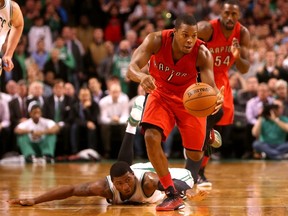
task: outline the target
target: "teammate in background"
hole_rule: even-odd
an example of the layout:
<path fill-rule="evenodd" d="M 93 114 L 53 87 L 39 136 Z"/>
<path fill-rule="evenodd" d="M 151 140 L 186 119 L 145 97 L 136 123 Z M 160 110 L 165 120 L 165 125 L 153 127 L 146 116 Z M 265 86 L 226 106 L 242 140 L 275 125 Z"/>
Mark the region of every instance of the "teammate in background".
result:
<path fill-rule="evenodd" d="M 176 19 L 175 28 L 167 30 L 151 33 L 145 38 L 143 42 L 134 52 L 129 66 L 127 75 L 129 79 L 139 83 L 148 95 L 146 102 L 141 125 L 143 130 L 149 159 L 154 167 L 165 190 L 167 197 L 163 202 L 156 207 L 156 211 L 165 211 L 174 210 L 184 207 L 183 201 L 174 186 L 168 167 L 168 161 L 164 153 L 161 145 L 161 141 L 166 139 L 176 123 L 182 136 L 183 145 L 186 150 L 186 155 L 193 160 L 198 161 L 203 157 L 204 143 L 206 132 L 206 118 L 198 118 L 191 115 L 185 110 L 182 100 L 183 94 L 187 87 L 196 82 L 198 71 L 202 81 L 212 86 L 217 91 L 217 105 L 215 108 L 214 114 L 218 112 L 223 102 L 224 86 L 219 91 L 214 82 L 213 69 L 213 59 L 211 54 L 202 41 L 198 40 L 197 35 L 197 22 L 193 16 L 183 15 Z M 140 70 L 149 62 L 149 74 L 145 73 Z M 198 173 L 198 170 L 192 170 L 192 172 Z M 193 136 L 193 142 L 190 141 Z"/>
<path fill-rule="evenodd" d="M 14 67 L 12 60 L 13 55 L 22 34 L 24 25 L 23 16 L 19 6 L 16 2 L 9 0 L 0 0 L 0 16 L 1 20 L 0 33 L 0 49 L 3 54 L 2 57 L 2 62 L 0 62 L 0 66 L 2 67 L 2 63 L 3 63 L 3 67 L 5 71 L 11 71 Z M 7 40 L 7 44 L 4 51 L 3 49 L 3 45 Z M 1 67 L 0 74 L 0 76 L 2 72 L 2 68 Z"/>
<path fill-rule="evenodd" d="M 88 183 L 84 183 L 76 185 L 71 185 L 59 187 L 51 190 L 43 194 L 33 198 L 23 199 L 12 199 L 8 201 L 11 204 L 17 204 L 25 206 L 30 206 L 41 203 L 56 200 L 61 200 L 73 196 L 98 196 L 106 198 L 109 203 L 114 204 L 145 203 L 154 203 L 162 200 L 165 195 L 162 191 L 164 190 L 159 181 L 158 175 L 154 172 L 151 163 L 139 163 L 131 166 L 133 158 L 133 144 L 134 136 L 136 132 L 136 128 L 141 118 L 145 96 L 139 96 L 135 101 L 134 105 L 131 111 L 130 117 L 127 124 L 127 128 L 125 138 L 122 143 L 117 162 L 113 164 L 110 170 L 110 175 L 96 181 Z M 174 178 L 173 180 L 177 189 L 181 192 L 183 198 L 187 197 L 190 201 L 202 201 L 208 193 L 204 191 L 198 191 L 197 193 L 192 189 L 194 182 L 192 177 L 190 171 L 182 168 L 171 168 L 170 170 Z M 132 152 L 126 150 L 130 150 L 132 148 Z"/>
<path fill-rule="evenodd" d="M 217 124 L 217 129 L 224 135 L 229 125 L 233 124 L 234 108 L 232 90 L 229 84 L 229 76 L 228 71 L 234 63 L 236 67 L 242 74 L 247 72 L 249 68 L 248 53 L 250 34 L 246 27 L 245 27 L 239 23 L 240 13 L 240 6 L 238 0 L 227 0 L 222 3 L 222 10 L 220 18 L 215 20 L 198 22 L 198 37 L 206 42 L 207 46 L 213 57 L 214 61 L 214 76 L 215 82 L 218 88 L 224 85 L 225 89 L 223 108 L 223 112 L 218 112 L 217 114 L 209 116 L 207 119 L 207 134 L 215 135 L 216 143 L 218 139 L 218 146 L 221 145 L 221 137 L 217 130 L 213 131 L 213 127 Z M 199 173 L 199 177 L 197 183 L 198 186 L 212 186 L 212 183 L 208 182 L 204 174 L 205 167 L 209 159 L 209 154 L 206 153 L 203 159 Z M 199 165 L 188 159 L 186 165 L 186 169 L 190 170 Z M 206 142 L 209 142 L 209 137 L 207 137 Z"/>

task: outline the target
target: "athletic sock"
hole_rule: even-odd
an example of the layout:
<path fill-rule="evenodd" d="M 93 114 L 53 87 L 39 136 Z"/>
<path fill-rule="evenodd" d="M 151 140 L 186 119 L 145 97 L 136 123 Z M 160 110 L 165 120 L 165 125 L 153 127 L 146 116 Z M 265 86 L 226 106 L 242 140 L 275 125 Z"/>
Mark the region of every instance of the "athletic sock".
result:
<path fill-rule="evenodd" d="M 173 186 L 171 187 L 175 188 L 174 185 L 174 183 L 171 177 L 171 176 L 170 172 L 169 174 L 165 175 L 167 176 L 159 177 L 159 179 L 161 183 L 164 188 L 165 189 L 166 189 L 170 186 Z"/>
<path fill-rule="evenodd" d="M 118 159 L 116 160 L 120 161 L 124 161 L 128 163 L 129 165 L 133 165 L 132 164 L 134 157 L 134 144 L 135 134 L 129 133 L 126 132 L 122 141 L 120 151 L 119 149 Z"/>
<path fill-rule="evenodd" d="M 209 161 L 210 157 L 209 156 L 205 156 L 205 154 L 202 160 L 201 166 L 201 170 L 203 168 L 205 168 Z"/>
<path fill-rule="evenodd" d="M 196 184 L 198 179 L 198 173 L 200 169 L 202 163 L 203 157 L 202 158 L 202 159 L 198 161 L 194 161 L 189 158 L 186 159 L 186 163 L 185 168 L 190 171 L 194 181 L 194 184 Z"/>
<path fill-rule="evenodd" d="M 127 123 L 126 132 L 134 135 L 135 135 L 137 130 L 137 126 L 132 126 L 129 122 Z"/>

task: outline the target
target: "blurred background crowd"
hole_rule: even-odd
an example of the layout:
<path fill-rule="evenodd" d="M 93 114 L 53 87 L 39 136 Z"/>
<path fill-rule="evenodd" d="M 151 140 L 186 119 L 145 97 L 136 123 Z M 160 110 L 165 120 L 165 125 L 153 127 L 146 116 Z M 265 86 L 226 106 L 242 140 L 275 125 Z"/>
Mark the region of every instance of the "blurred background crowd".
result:
<path fill-rule="evenodd" d="M 18 45 L 13 58 L 15 68 L 11 72 L 3 71 L 1 78 L 0 108 L 0 153 L 2 158 L 11 152 L 20 152 L 14 130 L 17 124 L 29 118 L 29 103 L 33 100 L 37 100 L 41 106 L 43 117 L 54 120 L 61 128 L 57 136 L 54 155 L 60 159 L 88 148 L 94 149 L 106 158 L 115 158 L 122 140 L 130 110 L 135 96 L 145 94 L 139 86 L 126 78 L 127 68 L 133 51 L 149 33 L 173 27 L 173 22 L 178 15 L 184 13 L 193 14 L 198 21 L 218 18 L 221 10 L 218 0 L 75 0 L 17 0 L 23 13 L 25 25 L 23 35 Z M 244 75 L 239 74 L 235 68 L 230 69 L 230 83 L 233 90 L 235 109 L 235 120 L 227 137 L 223 137 L 223 145 L 214 155 L 214 159 L 224 158 L 262 158 L 255 153 L 252 144 L 255 139 L 251 130 L 266 103 L 271 103 L 276 98 L 282 100 L 284 105 L 283 115 L 288 115 L 287 83 L 288 77 L 288 2 L 284 0 L 240 0 L 242 16 L 240 22 L 250 30 L 251 37 L 249 53 L 251 63 L 249 72 Z M 182 158 L 181 139 L 176 127 L 163 146 L 168 157 Z M 147 158 L 142 133 L 137 133 L 135 144 L 135 157 L 140 158 Z"/>

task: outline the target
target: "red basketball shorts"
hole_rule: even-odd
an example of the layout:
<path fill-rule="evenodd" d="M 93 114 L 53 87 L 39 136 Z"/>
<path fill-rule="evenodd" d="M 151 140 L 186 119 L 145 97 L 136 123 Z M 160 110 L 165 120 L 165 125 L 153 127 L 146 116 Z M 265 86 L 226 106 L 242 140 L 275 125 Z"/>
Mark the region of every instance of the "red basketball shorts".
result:
<path fill-rule="evenodd" d="M 146 102 L 144 111 L 142 119 L 142 123 L 146 123 L 154 125 L 162 129 L 163 131 L 163 141 L 164 141 L 176 124 L 180 132 L 182 139 L 182 144 L 185 149 L 192 150 L 202 151 L 204 146 L 204 142 L 206 134 L 206 117 L 201 118 L 195 117 L 188 113 L 185 109 L 183 105 L 182 98 L 177 97 L 172 95 L 161 95 L 155 91 L 149 95 Z"/>

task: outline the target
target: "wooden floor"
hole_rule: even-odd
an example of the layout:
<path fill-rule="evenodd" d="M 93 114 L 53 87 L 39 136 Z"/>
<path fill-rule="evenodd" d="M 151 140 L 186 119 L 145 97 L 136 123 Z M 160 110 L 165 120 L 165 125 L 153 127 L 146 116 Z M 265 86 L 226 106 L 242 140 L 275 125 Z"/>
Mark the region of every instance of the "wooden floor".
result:
<path fill-rule="evenodd" d="M 216 216 L 242 216 L 246 215 L 253 216 L 260 216 L 264 215 L 275 216 L 284 216 L 288 215 L 288 161 L 242 161 L 216 162 L 212 161 L 207 168 L 207 176 L 213 183 L 213 187 L 206 200 L 195 203 L 186 200 L 186 206 L 183 210 L 168 212 L 155 212 L 155 205 L 133 206 L 109 206 L 104 199 L 92 197 L 87 198 L 75 197 L 60 201 L 54 201 L 36 205 L 31 207 L 11 206 L 7 203 L 8 199 L 17 197 L 26 198 L 38 195 L 56 186 L 92 181 L 107 175 L 110 166 L 113 161 L 103 161 L 100 163 L 63 163 L 51 165 L 0 165 L 0 216 L 7 216 L 74 216 L 78 215 L 91 216 L 99 215 L 128 216 L 154 216 L 158 215 L 169 216 L 181 216 L 186 215 L 207 216 L 211 215 Z M 170 162 L 171 167 L 183 167 L 183 161 Z"/>

